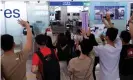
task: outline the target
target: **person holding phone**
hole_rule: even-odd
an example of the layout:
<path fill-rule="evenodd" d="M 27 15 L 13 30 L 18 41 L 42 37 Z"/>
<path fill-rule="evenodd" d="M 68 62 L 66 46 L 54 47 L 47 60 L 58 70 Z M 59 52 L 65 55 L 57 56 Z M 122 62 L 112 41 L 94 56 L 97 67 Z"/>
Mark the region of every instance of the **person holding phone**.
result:
<path fill-rule="evenodd" d="M 106 19 L 103 20 L 106 20 L 107 24 L 106 22 L 107 27 L 106 25 L 107 28 L 106 35 L 105 34 L 106 43 L 107 44 L 103 45 L 94 46 L 95 55 L 99 57 L 100 61 L 99 59 L 100 65 L 100 76 L 99 80 L 115 80 L 119 79 L 119 67 L 120 53 L 122 48 L 122 44 L 121 40 L 118 35 L 118 29 L 114 28 L 114 27 L 111 21 L 110 14 L 106 14 Z"/>

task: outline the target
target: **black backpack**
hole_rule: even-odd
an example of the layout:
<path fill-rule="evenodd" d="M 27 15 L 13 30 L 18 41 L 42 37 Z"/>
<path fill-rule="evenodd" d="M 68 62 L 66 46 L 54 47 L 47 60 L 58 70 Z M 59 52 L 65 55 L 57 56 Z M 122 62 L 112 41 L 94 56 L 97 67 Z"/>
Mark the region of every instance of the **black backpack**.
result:
<path fill-rule="evenodd" d="M 43 54 L 39 51 L 36 52 L 36 53 L 39 57 L 43 64 L 43 73 L 40 75 L 42 75 L 42 79 L 45 80 L 60 80 L 60 69 L 59 62 L 57 58 L 53 49 L 51 49 L 51 54 L 47 56 L 43 56 Z"/>

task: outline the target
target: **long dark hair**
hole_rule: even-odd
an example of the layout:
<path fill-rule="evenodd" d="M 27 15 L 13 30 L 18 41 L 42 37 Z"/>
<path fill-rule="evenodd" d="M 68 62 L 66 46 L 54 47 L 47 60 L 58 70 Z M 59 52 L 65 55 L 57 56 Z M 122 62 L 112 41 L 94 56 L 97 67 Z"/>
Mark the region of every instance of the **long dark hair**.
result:
<path fill-rule="evenodd" d="M 79 29 L 78 28 L 76 32 L 78 36 L 79 35 L 81 34 L 81 30 Z"/>
<path fill-rule="evenodd" d="M 67 40 L 66 36 L 62 33 L 60 33 L 57 38 L 57 42 L 56 47 L 63 47 L 67 44 Z"/>
<path fill-rule="evenodd" d="M 69 40 L 71 40 L 71 35 L 70 31 L 67 30 L 65 34 L 66 38 Z"/>
<path fill-rule="evenodd" d="M 68 31 L 66 31 L 65 35 L 67 40 L 67 44 L 71 46 L 73 45 L 71 37 L 71 33 Z"/>
<path fill-rule="evenodd" d="M 55 46 L 53 46 L 51 37 L 49 36 L 47 36 L 46 46 L 50 48 L 55 49 Z"/>
<path fill-rule="evenodd" d="M 94 35 L 95 34 L 90 34 L 89 39 L 90 43 L 91 41 L 92 46 L 97 46 L 98 44 Z"/>

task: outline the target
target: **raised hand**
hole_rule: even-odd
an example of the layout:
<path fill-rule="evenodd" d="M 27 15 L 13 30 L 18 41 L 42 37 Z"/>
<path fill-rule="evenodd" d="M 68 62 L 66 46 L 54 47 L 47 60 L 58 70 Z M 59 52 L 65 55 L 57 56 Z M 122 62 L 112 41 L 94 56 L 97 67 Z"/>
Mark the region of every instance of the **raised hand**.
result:
<path fill-rule="evenodd" d="M 131 35 L 133 41 L 133 14 L 130 18 L 129 23 L 129 31 Z"/>
<path fill-rule="evenodd" d="M 86 33 L 84 29 L 81 29 L 81 33 L 83 36 L 87 34 Z"/>
<path fill-rule="evenodd" d="M 111 21 L 111 18 L 109 13 L 106 14 L 106 19 L 108 22 L 107 27 L 108 25 L 108 28 L 114 27 L 114 26 Z"/>
<path fill-rule="evenodd" d="M 91 32 L 90 28 L 89 27 L 86 33 L 88 37 L 89 35 L 90 37 Z"/>
<path fill-rule="evenodd" d="M 105 37 L 104 35 L 100 35 L 101 40 L 104 41 Z"/>
<path fill-rule="evenodd" d="M 110 14 L 108 12 L 106 15 L 106 19 L 108 22 L 111 21 Z"/>
<path fill-rule="evenodd" d="M 129 22 L 132 22 L 133 20 L 133 15 L 132 15 L 129 20 Z"/>
<path fill-rule="evenodd" d="M 102 22 L 105 22 L 105 18 L 102 17 Z"/>
<path fill-rule="evenodd" d="M 27 21 L 25 21 L 20 19 L 19 21 L 18 19 L 18 23 L 22 26 L 26 28 L 31 26 L 29 24 Z"/>

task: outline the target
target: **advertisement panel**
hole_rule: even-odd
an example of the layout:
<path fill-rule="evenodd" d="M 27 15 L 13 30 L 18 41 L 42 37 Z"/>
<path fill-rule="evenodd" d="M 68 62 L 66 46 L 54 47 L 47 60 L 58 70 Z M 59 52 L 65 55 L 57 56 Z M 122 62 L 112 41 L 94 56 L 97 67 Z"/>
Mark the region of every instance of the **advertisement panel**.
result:
<path fill-rule="evenodd" d="M 84 11 L 81 13 L 82 17 L 81 15 L 82 19 L 82 29 L 87 30 L 88 28 L 88 21 L 89 15 L 88 17 L 88 12 Z"/>
<path fill-rule="evenodd" d="M 101 20 L 102 18 L 103 17 L 108 13 L 114 16 L 110 17 L 114 20 L 123 20 L 125 16 L 125 7 L 123 6 L 96 6 L 94 7 L 95 11 L 95 20 Z"/>

